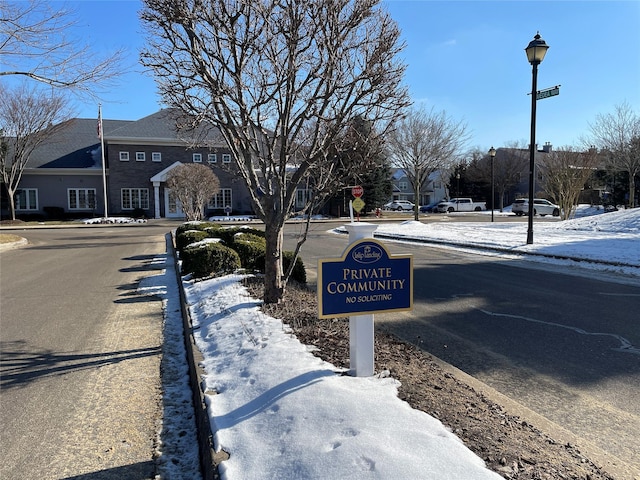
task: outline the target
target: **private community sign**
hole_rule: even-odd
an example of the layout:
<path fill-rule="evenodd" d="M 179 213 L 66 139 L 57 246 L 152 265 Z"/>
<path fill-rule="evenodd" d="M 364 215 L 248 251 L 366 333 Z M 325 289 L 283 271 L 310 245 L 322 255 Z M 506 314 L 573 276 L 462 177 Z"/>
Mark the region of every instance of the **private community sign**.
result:
<path fill-rule="evenodd" d="M 380 242 L 371 238 L 364 238 L 349 245 L 341 258 L 318 260 L 318 292 L 319 318 L 341 317 L 397 311 L 411 310 L 413 298 L 413 268 L 411 255 L 390 255 L 385 246 Z"/>

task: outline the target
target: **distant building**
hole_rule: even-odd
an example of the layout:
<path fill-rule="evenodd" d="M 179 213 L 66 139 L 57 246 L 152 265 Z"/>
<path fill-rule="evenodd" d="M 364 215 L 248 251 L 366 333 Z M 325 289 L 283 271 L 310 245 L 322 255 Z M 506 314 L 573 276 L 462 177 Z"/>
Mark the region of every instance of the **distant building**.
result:
<path fill-rule="evenodd" d="M 447 192 L 446 185 L 442 178 L 440 171 L 433 172 L 429 177 L 428 181 L 423 185 L 421 191 L 416 195 L 412 185 L 406 174 L 405 170 L 398 168 L 392 169 L 393 194 L 391 200 L 407 200 L 420 205 L 427 205 L 434 202 L 438 202 L 447 196 Z"/>
<path fill-rule="evenodd" d="M 189 139 L 182 138 L 177 131 L 169 110 L 162 110 L 136 121 L 103 120 L 106 167 L 108 216 L 143 214 L 149 218 L 182 218 L 183 214 L 179 204 L 166 186 L 167 175 L 173 168 L 186 163 L 200 163 L 210 166 L 220 181 L 221 191 L 214 196 L 207 208 L 210 213 L 223 213 L 227 206 L 235 213 L 251 213 L 252 209 L 246 187 L 234 172 L 231 154 L 222 136 L 209 134 L 201 143 L 208 146 L 192 148 Z M 104 203 L 101 144 L 97 134 L 97 119 L 74 119 L 69 122 L 68 128 L 36 149 L 32 155 L 22 177 L 16 197 L 16 215 L 34 214 L 45 215 L 49 212 L 62 209 L 66 215 L 85 216 L 104 216 Z M 7 216 L 3 207 L 3 218 Z"/>

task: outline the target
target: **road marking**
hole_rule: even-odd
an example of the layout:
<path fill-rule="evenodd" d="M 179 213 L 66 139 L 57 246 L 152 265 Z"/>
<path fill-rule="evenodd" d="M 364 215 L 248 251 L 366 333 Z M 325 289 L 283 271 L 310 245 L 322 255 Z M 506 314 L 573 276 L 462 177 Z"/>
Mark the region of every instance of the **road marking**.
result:
<path fill-rule="evenodd" d="M 567 329 L 583 335 L 604 336 L 612 337 L 620 342 L 620 346 L 611 349 L 615 351 L 640 355 L 640 348 L 636 347 L 627 339 L 617 334 L 610 333 L 588 332 L 580 328 L 561 324 L 553 322 L 548 322 L 531 318 L 518 315 L 506 314 L 491 312 L 490 311 L 478 308 L 479 310 L 487 315 L 500 317 L 504 317 L 524 320 L 529 322 L 541 324 L 549 326 Z"/>

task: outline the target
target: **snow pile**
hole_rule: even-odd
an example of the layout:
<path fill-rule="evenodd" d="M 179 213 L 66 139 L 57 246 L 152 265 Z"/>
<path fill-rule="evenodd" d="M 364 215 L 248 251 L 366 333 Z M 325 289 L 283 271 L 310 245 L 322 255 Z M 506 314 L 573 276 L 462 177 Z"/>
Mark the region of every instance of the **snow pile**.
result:
<path fill-rule="evenodd" d="M 138 223 L 145 223 L 148 221 L 145 219 L 137 219 L 129 217 L 103 217 L 99 218 L 94 218 L 81 220 L 83 224 L 115 224 Z"/>
<path fill-rule="evenodd" d="M 636 208 L 598 215 L 598 214 L 587 216 L 585 215 L 580 218 L 569 220 L 555 226 L 562 230 L 604 231 L 612 233 L 640 233 L 640 208 Z"/>

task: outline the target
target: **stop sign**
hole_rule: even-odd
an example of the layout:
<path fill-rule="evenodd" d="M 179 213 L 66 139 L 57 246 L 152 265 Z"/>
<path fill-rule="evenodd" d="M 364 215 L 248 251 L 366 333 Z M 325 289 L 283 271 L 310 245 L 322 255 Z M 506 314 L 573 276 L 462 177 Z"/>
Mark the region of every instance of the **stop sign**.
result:
<path fill-rule="evenodd" d="M 354 186 L 351 191 L 352 195 L 357 198 L 361 197 L 363 194 L 363 190 L 362 186 Z"/>

